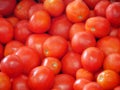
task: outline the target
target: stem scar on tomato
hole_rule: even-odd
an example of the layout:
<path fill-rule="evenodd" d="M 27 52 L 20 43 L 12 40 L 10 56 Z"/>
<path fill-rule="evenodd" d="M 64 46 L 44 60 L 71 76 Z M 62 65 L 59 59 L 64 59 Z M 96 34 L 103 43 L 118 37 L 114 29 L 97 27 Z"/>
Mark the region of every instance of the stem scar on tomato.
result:
<path fill-rule="evenodd" d="M 45 50 L 45 54 L 48 55 L 49 53 L 49 52 L 46 48 Z"/>
<path fill-rule="evenodd" d="M 80 19 L 83 19 L 83 16 L 81 15 L 77 17 Z"/>
<path fill-rule="evenodd" d="M 95 27 L 93 27 L 92 26 L 91 31 L 95 31 Z"/>

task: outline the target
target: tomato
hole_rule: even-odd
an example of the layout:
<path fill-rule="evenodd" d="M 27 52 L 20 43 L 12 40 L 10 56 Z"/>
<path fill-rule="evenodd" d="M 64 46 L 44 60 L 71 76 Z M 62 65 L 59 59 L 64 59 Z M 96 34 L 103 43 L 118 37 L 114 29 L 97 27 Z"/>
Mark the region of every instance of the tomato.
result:
<path fill-rule="evenodd" d="M 35 4 L 35 1 L 33 0 L 21 0 L 16 6 L 14 10 L 14 15 L 20 19 L 28 19 L 28 17 L 29 19 L 28 12 L 31 6 Z"/>
<path fill-rule="evenodd" d="M 99 85 L 105 89 L 108 89 L 109 90 L 114 88 L 120 84 L 120 78 L 119 74 L 112 70 L 105 70 L 103 71 L 99 74 L 97 78 L 97 82 Z"/>
<path fill-rule="evenodd" d="M 5 45 L 4 50 L 4 56 L 5 56 L 15 53 L 20 47 L 24 46 L 24 44 L 16 40 L 13 40 L 9 42 Z"/>
<path fill-rule="evenodd" d="M 76 79 L 71 76 L 72 75 L 64 74 L 58 74 L 57 76 L 56 74 L 54 81 L 53 90 L 55 89 L 60 90 L 73 90 L 73 85 L 75 80 Z"/>
<path fill-rule="evenodd" d="M 28 75 L 30 71 L 41 63 L 40 57 L 36 50 L 33 49 L 27 46 L 24 46 L 20 48 L 15 52 L 15 55 L 19 56 L 21 61 L 22 61 L 23 65 L 23 69 L 24 67 L 23 72 L 27 75 Z"/>
<path fill-rule="evenodd" d="M 61 58 L 64 56 L 68 49 L 68 44 L 67 40 L 60 36 L 55 35 L 53 36 L 52 36 L 45 40 L 45 42 L 43 44 L 43 51 L 44 55 L 48 57 L 48 56 L 52 57 Z"/>
<path fill-rule="evenodd" d="M 65 8 L 65 5 L 63 0 L 51 0 L 53 1 L 49 0 L 45 0 L 43 3 L 43 5 L 46 11 L 52 16 L 60 16 L 63 12 Z"/>
<path fill-rule="evenodd" d="M 4 73 L 2 72 L 0 72 L 0 90 L 10 90 L 11 86 L 10 78 Z"/>
<path fill-rule="evenodd" d="M 38 10 L 40 11 L 36 11 L 36 12 L 32 14 L 31 18 L 29 20 L 29 29 L 34 33 L 42 33 L 47 32 L 51 24 L 51 18 L 49 14 L 44 10 Z"/>
<path fill-rule="evenodd" d="M 105 90 L 96 82 L 91 82 L 87 84 L 83 87 L 83 90 Z"/>
<path fill-rule="evenodd" d="M 98 16 L 94 17 L 88 18 L 86 22 L 85 23 L 85 27 L 86 31 L 89 31 L 93 33 L 96 38 L 100 38 L 108 35 L 110 31 L 110 24 L 108 20 L 104 17 L 100 16 Z"/>
<path fill-rule="evenodd" d="M 69 32 L 69 35 L 70 41 L 74 35 L 79 32 L 84 31 L 85 31 L 85 24 L 83 23 L 75 23 L 71 25 Z"/>
<path fill-rule="evenodd" d="M 51 90 L 52 87 L 54 82 L 54 76 L 55 78 L 53 71 L 48 68 L 44 66 L 39 66 L 35 68 L 30 72 L 28 79 L 28 84 L 30 88 L 30 90 Z"/>
<path fill-rule="evenodd" d="M 86 79 L 90 81 L 93 81 L 94 80 L 94 76 L 93 73 L 90 72 L 83 68 L 79 68 L 76 72 L 76 79 L 81 79 L 79 78 L 84 79 Z"/>
<path fill-rule="evenodd" d="M 83 68 L 84 68 L 89 71 L 91 72 L 95 72 L 101 68 L 103 64 L 104 56 L 104 54 L 99 48 L 95 47 L 90 47 L 86 49 L 85 49 L 82 54 L 81 57 L 81 61 Z"/>
<path fill-rule="evenodd" d="M 0 42 L 4 44 L 5 44 L 13 39 L 13 32 L 14 34 L 13 26 L 4 18 L 0 18 Z"/>
<path fill-rule="evenodd" d="M 32 32 L 29 30 L 28 26 L 29 22 L 28 21 L 23 19 L 24 20 L 21 20 L 17 23 L 15 27 L 14 34 L 15 40 L 17 40 L 23 43 L 25 43 L 27 39 L 29 36 L 29 34 L 30 36 Z"/>
<path fill-rule="evenodd" d="M 120 2 L 114 2 L 112 3 L 107 7 L 106 12 L 106 17 L 110 22 L 113 26 L 119 27 L 120 25 L 120 12 L 119 14 L 120 10 Z"/>
<path fill-rule="evenodd" d="M 30 90 L 30 89 L 27 82 L 28 81 L 28 77 L 22 74 L 17 77 L 13 78 L 12 83 L 12 90 Z"/>
<path fill-rule="evenodd" d="M 98 40 L 97 43 L 97 47 L 103 51 L 105 55 L 108 55 L 112 53 L 120 53 L 120 42 L 119 38 L 111 36 L 107 36 L 105 37 L 104 37 Z M 115 43 L 112 43 L 113 42 Z"/>
<path fill-rule="evenodd" d="M 83 90 L 83 88 L 86 84 L 90 83 L 90 81 L 86 79 L 76 79 L 73 85 L 74 90 Z"/>
<path fill-rule="evenodd" d="M 59 35 L 63 37 L 68 40 L 69 38 L 69 31 L 72 24 L 67 18 L 65 15 L 61 15 L 61 16 L 54 18 L 53 18 L 50 29 L 49 28 L 49 33 L 52 35 Z"/>
<path fill-rule="evenodd" d="M 49 37 L 51 36 L 48 34 L 31 34 L 28 38 L 26 42 L 26 45 L 31 48 L 35 49 L 38 53 L 40 57 L 41 61 L 45 56 L 43 53 L 43 44 L 45 40 Z"/>
<path fill-rule="evenodd" d="M 79 1 L 80 0 L 75 0 L 71 2 L 66 6 L 66 13 L 67 17 L 70 21 L 75 23 L 76 22 L 81 22 L 86 20 L 87 19 L 90 12 L 90 11 L 87 5 L 81 0 Z"/>
<path fill-rule="evenodd" d="M 1 60 L 4 56 L 4 47 L 0 42 L 0 62 Z"/>
<path fill-rule="evenodd" d="M 110 3 L 110 1 L 108 0 L 103 0 L 99 1 L 95 6 L 94 9 L 95 13 L 97 16 L 101 16 L 106 17 L 106 9 Z"/>
<path fill-rule="evenodd" d="M 52 57 L 48 57 L 44 58 L 41 65 L 44 66 L 46 66 L 54 72 L 54 74 L 59 74 L 61 70 L 62 65 L 59 59 Z"/>
<path fill-rule="evenodd" d="M 120 72 L 120 68 L 119 70 L 120 66 L 120 54 L 116 53 L 112 53 L 112 54 L 107 55 L 104 61 L 104 65 L 103 63 L 104 69 L 109 69 L 113 70 L 117 72 Z"/>
<path fill-rule="evenodd" d="M 81 54 L 86 48 L 91 47 L 96 45 L 96 40 L 93 34 L 89 32 L 83 31 L 84 32 L 79 32 L 74 35 L 71 40 L 71 44 L 73 51 L 74 51 Z"/>
<path fill-rule="evenodd" d="M 21 74 L 23 70 L 23 64 L 19 57 L 15 55 L 9 55 L 5 57 L 1 60 L 1 71 L 5 73 L 10 77 L 15 77 Z"/>
<path fill-rule="evenodd" d="M 80 68 L 82 67 L 81 62 L 81 55 L 77 53 L 70 51 L 72 52 L 67 52 L 63 57 L 61 61 L 62 65 L 62 73 L 68 74 L 74 76 L 75 78 L 76 71 Z"/>
<path fill-rule="evenodd" d="M 16 5 L 16 0 L 0 0 L 0 14 L 4 16 L 8 16 L 12 14 Z"/>

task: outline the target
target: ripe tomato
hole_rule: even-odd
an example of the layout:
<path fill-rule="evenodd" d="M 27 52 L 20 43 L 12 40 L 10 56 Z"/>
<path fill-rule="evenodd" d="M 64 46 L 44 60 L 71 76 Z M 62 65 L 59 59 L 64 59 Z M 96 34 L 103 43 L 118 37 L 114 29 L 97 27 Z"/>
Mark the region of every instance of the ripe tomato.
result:
<path fill-rule="evenodd" d="M 1 60 L 4 56 L 4 47 L 0 42 L 0 62 Z"/>
<path fill-rule="evenodd" d="M 9 42 L 4 46 L 4 56 L 5 56 L 15 53 L 20 47 L 24 46 L 24 44 L 16 40 L 13 40 Z"/>
<path fill-rule="evenodd" d="M 83 87 L 83 90 L 105 90 L 96 82 L 91 82 L 87 84 Z"/>
<path fill-rule="evenodd" d="M 120 42 L 119 38 L 111 36 L 107 36 L 105 37 L 104 37 L 98 40 L 97 43 L 97 47 L 103 51 L 105 55 L 108 55 L 112 53 L 120 53 Z M 115 43 L 112 43 L 113 42 Z"/>
<path fill-rule="evenodd" d="M 85 27 L 86 31 L 89 31 L 93 33 L 96 38 L 100 38 L 108 35 L 110 31 L 110 24 L 108 20 L 104 17 L 100 16 L 98 16 L 94 17 L 88 18 L 86 22 L 85 23 Z"/>
<path fill-rule="evenodd" d="M 28 17 L 29 19 L 28 12 L 31 6 L 35 4 L 35 1 L 33 0 L 21 0 L 16 6 L 14 10 L 14 15 L 20 19 L 28 19 Z"/>
<path fill-rule="evenodd" d="M 63 0 L 51 0 L 53 1 L 49 0 L 45 0 L 43 3 L 43 5 L 46 11 L 52 16 L 60 16 L 63 12 L 65 8 L 65 5 Z"/>
<path fill-rule="evenodd" d="M 83 68 L 79 68 L 76 72 L 76 79 L 81 79 L 79 78 L 83 79 L 81 78 L 86 79 L 90 81 L 93 81 L 94 80 L 94 76 L 93 73 L 90 72 Z"/>
<path fill-rule="evenodd" d="M 83 68 L 84 68 L 89 71 L 91 72 L 95 72 L 101 68 L 103 63 L 104 58 L 104 54 L 99 48 L 95 47 L 90 47 L 86 49 L 85 49 L 82 54 L 81 57 L 81 61 Z"/>
<path fill-rule="evenodd" d="M 27 46 L 24 46 L 20 48 L 15 52 L 15 55 L 19 56 L 21 61 L 22 61 L 23 65 L 23 69 L 24 67 L 23 72 L 28 75 L 31 70 L 35 67 L 39 65 L 41 61 L 40 58 L 40 57 L 36 50 L 33 49 Z"/>
<path fill-rule="evenodd" d="M 87 5 L 81 0 L 75 0 L 71 2 L 66 6 L 66 14 L 68 18 L 71 22 L 81 22 L 86 20 L 87 19 L 90 12 L 90 11 Z"/>
<path fill-rule="evenodd" d="M 0 90 L 10 90 L 11 88 L 11 84 L 10 79 L 5 73 L 1 72 L 0 73 Z"/>
<path fill-rule="evenodd" d="M 4 16 L 7 16 L 12 14 L 16 5 L 16 0 L 0 0 L 0 14 Z"/>
<path fill-rule="evenodd" d="M 107 7 L 106 12 L 106 18 L 110 21 L 113 26 L 115 26 L 119 27 L 120 25 L 120 2 L 114 2 L 112 3 Z"/>
<path fill-rule="evenodd" d="M 95 13 L 97 16 L 101 16 L 106 17 L 106 9 L 110 3 L 110 1 L 108 0 L 103 0 L 99 1 L 95 6 L 94 9 Z"/>
<path fill-rule="evenodd" d="M 92 81 L 90 81 L 86 79 L 76 79 L 73 85 L 74 90 L 83 90 L 83 87 L 87 84 L 91 82 Z"/>
<path fill-rule="evenodd" d="M 14 34 L 13 26 L 4 18 L 0 18 L 0 42 L 4 44 L 5 44 L 13 39 L 13 32 Z"/>
<path fill-rule="evenodd" d="M 28 82 L 28 77 L 22 74 L 17 77 L 13 78 L 12 83 L 12 90 L 30 90 L 29 85 L 28 87 L 28 83 L 27 80 Z"/>
<path fill-rule="evenodd" d="M 25 43 L 27 39 L 32 32 L 29 30 L 28 25 L 29 24 L 28 21 L 23 19 L 24 20 L 19 21 L 16 25 L 15 27 L 14 34 L 15 40 L 17 40 L 23 43 Z"/>
<path fill-rule="evenodd" d="M 55 57 L 58 58 L 62 58 L 64 56 L 68 49 L 68 44 L 67 40 L 60 36 L 52 35 L 54 36 L 52 36 L 45 40 L 45 42 L 43 44 L 43 52 L 45 56 Z"/>
<path fill-rule="evenodd" d="M 61 16 L 54 18 L 53 18 L 50 29 L 49 28 L 49 33 L 52 35 L 59 35 L 63 37 L 68 40 L 69 38 L 69 31 L 72 24 L 67 18 L 65 15 L 61 15 Z"/>
<path fill-rule="evenodd" d="M 103 71 L 99 74 L 97 78 L 97 82 L 99 85 L 105 89 L 108 89 L 109 90 L 114 88 L 120 84 L 120 78 L 119 74 L 112 70 L 105 70 Z"/>
<path fill-rule="evenodd" d="M 73 85 L 75 81 L 75 77 L 74 79 L 71 75 L 65 74 L 58 74 L 57 76 L 56 74 L 54 81 L 53 90 L 55 89 L 60 90 L 73 90 Z"/>
<path fill-rule="evenodd" d="M 94 35 L 93 34 L 89 32 L 83 31 L 84 32 L 79 32 L 74 35 L 71 40 L 71 44 L 73 51 L 74 51 L 81 54 L 86 48 L 91 47 L 96 45 L 96 41 Z"/>
<path fill-rule="evenodd" d="M 61 70 L 61 65 L 62 67 L 60 60 L 56 58 L 52 57 L 48 57 L 44 58 L 41 65 L 44 66 L 46 66 L 54 72 L 54 74 L 59 74 Z"/>
<path fill-rule="evenodd" d="M 34 33 L 42 33 L 47 32 L 51 24 L 51 18 L 49 14 L 44 10 L 38 10 L 40 11 L 36 11 L 36 12 L 32 14 L 31 18 L 29 20 L 29 29 Z"/>
<path fill-rule="evenodd" d="M 113 70 L 117 72 L 120 72 L 120 54 L 116 53 L 112 53 L 112 54 L 107 55 L 104 61 L 104 65 L 103 63 L 104 69 L 108 69 Z"/>
<path fill-rule="evenodd" d="M 31 34 L 28 38 L 26 42 L 26 45 L 31 48 L 35 49 L 38 53 L 40 57 L 41 61 L 45 56 L 43 53 L 43 44 L 45 40 L 49 37 L 51 36 L 48 34 Z"/>
<path fill-rule="evenodd" d="M 63 57 L 61 61 L 62 65 L 62 73 L 68 74 L 74 76 L 75 78 L 76 71 L 80 68 L 82 67 L 81 62 L 81 55 L 77 53 L 70 51 L 72 52 L 67 52 Z"/>
<path fill-rule="evenodd" d="M 54 75 L 53 71 L 48 68 L 44 66 L 39 66 L 35 68 L 30 72 L 28 79 L 28 84 L 30 88 L 30 90 L 51 90 L 52 87 L 54 82 Z"/>

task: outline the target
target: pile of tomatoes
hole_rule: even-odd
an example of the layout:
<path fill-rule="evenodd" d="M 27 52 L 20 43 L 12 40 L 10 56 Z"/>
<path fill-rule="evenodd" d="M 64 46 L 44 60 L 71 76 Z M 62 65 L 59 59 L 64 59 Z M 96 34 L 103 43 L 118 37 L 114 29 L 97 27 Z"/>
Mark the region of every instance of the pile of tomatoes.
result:
<path fill-rule="evenodd" d="M 0 90 L 120 90 L 120 0 L 0 0 Z"/>

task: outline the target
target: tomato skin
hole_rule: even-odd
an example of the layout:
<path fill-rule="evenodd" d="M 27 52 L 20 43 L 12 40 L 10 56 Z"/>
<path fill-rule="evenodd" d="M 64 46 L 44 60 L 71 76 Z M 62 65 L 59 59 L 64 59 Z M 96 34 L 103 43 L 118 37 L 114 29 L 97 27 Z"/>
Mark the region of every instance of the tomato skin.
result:
<path fill-rule="evenodd" d="M 96 38 L 100 38 L 108 35 L 110 31 L 110 22 L 104 17 L 100 16 L 96 16 L 94 17 L 88 18 L 86 22 L 85 23 L 85 27 L 86 31 L 90 31 L 92 34 L 93 32 L 93 34 Z"/>
<path fill-rule="evenodd" d="M 3 44 L 5 44 L 13 39 L 13 32 L 14 34 L 13 26 L 4 18 L 0 18 L 0 42 Z M 4 38 L 4 39 L 3 40 L 3 38 Z"/>
<path fill-rule="evenodd" d="M 83 68 L 84 68 L 89 71 L 91 72 L 95 72 L 101 68 L 103 63 L 104 57 L 104 53 L 98 48 L 94 47 L 90 47 L 86 49 L 85 49 L 82 54 L 81 57 L 81 61 Z"/>
<path fill-rule="evenodd" d="M 114 2 L 112 3 L 107 7 L 106 12 L 106 18 L 110 21 L 113 26 L 119 27 L 120 25 L 120 12 L 119 14 L 120 10 L 120 2 Z"/>
<path fill-rule="evenodd" d="M 50 90 L 52 88 L 54 81 L 54 76 L 55 78 L 53 71 L 48 68 L 44 66 L 39 66 L 35 68 L 30 72 L 28 79 L 28 84 L 31 90 Z"/>
<path fill-rule="evenodd" d="M 12 90 L 22 90 L 20 89 L 25 90 L 30 90 L 30 89 L 27 82 L 28 78 L 28 77 L 22 74 L 18 76 L 14 78 L 13 77 L 12 84 Z"/>
<path fill-rule="evenodd" d="M 89 32 L 83 31 L 84 32 L 79 32 L 77 33 L 72 37 L 71 44 L 73 51 L 74 51 L 80 54 L 87 48 L 90 47 L 94 47 L 96 45 L 96 41 L 94 35 L 93 34 Z"/>
<path fill-rule="evenodd" d="M 76 71 L 80 68 L 82 67 L 81 62 L 81 55 L 77 53 L 70 51 L 72 52 L 67 52 L 63 57 L 61 61 L 62 65 L 62 73 L 68 74 L 73 76 L 74 77 L 75 77 Z"/>
<path fill-rule="evenodd" d="M 20 48 L 15 52 L 15 55 L 19 56 L 21 61 L 22 61 L 23 65 L 23 69 L 24 67 L 23 72 L 23 74 L 24 72 L 27 76 L 33 68 L 37 66 L 41 63 L 40 57 L 36 50 L 33 49 L 27 46 L 24 46 Z"/>
<path fill-rule="evenodd" d="M 1 60 L 4 56 L 4 47 L 0 42 L 0 62 Z"/>
<path fill-rule="evenodd" d="M 53 89 L 62 90 L 73 90 L 73 86 L 75 79 L 75 78 L 70 75 L 66 74 L 59 74 L 55 76 L 53 88 L 51 89 L 55 90 Z"/>
<path fill-rule="evenodd" d="M 0 14 L 4 16 L 8 16 L 13 13 L 13 11 L 16 5 L 16 0 L 0 0 Z"/>
<path fill-rule="evenodd" d="M 0 73 L 0 90 L 10 90 L 11 88 L 11 84 L 10 79 L 5 73 L 1 72 Z"/>
<path fill-rule="evenodd" d="M 51 23 L 51 18 L 49 14 L 44 10 L 40 10 L 38 11 L 37 11 L 33 14 L 32 15 L 30 19 L 29 20 L 29 27 L 30 31 L 32 31 L 34 33 L 43 33 L 47 32 L 50 27 Z"/>

